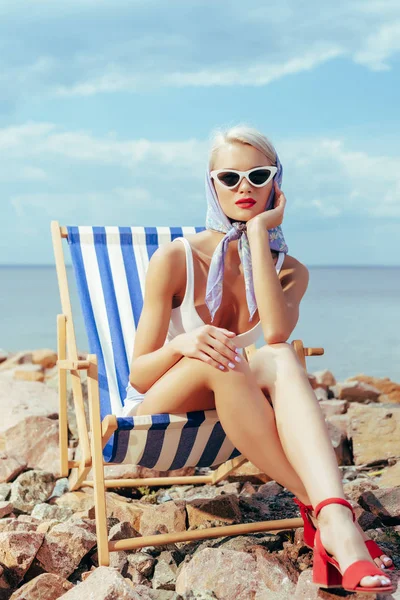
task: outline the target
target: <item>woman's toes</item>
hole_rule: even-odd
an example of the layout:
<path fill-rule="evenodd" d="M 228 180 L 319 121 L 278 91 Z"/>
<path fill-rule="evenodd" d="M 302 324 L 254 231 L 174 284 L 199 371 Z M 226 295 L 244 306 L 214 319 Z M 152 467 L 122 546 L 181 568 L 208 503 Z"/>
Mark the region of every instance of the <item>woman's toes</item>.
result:
<path fill-rule="evenodd" d="M 362 586 L 369 587 L 389 585 L 392 581 L 390 579 L 384 576 L 377 575 L 375 576 L 366 576 L 361 579 L 360 584 Z"/>

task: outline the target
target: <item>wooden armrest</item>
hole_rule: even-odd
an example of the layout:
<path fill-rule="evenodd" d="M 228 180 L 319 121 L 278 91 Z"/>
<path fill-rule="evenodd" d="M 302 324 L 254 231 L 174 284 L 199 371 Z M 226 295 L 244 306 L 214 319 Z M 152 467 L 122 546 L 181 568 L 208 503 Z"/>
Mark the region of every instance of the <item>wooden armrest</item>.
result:
<path fill-rule="evenodd" d="M 323 355 L 324 353 L 324 348 L 316 348 L 306 347 L 308 348 L 304 348 L 304 354 L 307 356 Z"/>
<path fill-rule="evenodd" d="M 57 364 L 61 369 L 70 370 L 88 370 L 90 366 L 90 362 L 87 360 L 59 360 L 58 359 Z"/>

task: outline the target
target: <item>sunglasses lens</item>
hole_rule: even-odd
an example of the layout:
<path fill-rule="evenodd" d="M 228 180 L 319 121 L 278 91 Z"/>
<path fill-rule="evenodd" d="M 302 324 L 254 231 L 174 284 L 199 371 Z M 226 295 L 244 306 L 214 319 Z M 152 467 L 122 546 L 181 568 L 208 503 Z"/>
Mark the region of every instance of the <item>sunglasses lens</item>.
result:
<path fill-rule="evenodd" d="M 249 174 L 249 178 L 251 182 L 255 185 L 262 185 L 267 181 L 271 174 L 271 171 L 268 169 L 260 169 Z"/>
<path fill-rule="evenodd" d="M 222 172 L 218 174 L 218 178 L 221 183 L 228 187 L 232 187 L 236 185 L 238 183 L 239 179 L 239 175 L 236 173 L 229 171 L 225 171 L 227 172 Z"/>

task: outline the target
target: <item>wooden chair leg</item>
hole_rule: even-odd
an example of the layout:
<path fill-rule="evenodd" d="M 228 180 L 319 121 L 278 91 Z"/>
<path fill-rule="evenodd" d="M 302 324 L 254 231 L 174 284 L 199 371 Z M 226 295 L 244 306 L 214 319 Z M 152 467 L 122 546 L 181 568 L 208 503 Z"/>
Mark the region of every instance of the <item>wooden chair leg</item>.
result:
<path fill-rule="evenodd" d="M 60 458 L 60 477 L 68 477 L 68 428 L 67 405 L 67 371 L 58 367 L 59 406 L 59 436 Z M 57 340 L 58 360 L 64 360 L 66 357 L 66 319 L 65 315 L 57 315 Z"/>
<path fill-rule="evenodd" d="M 88 355 L 90 366 L 88 372 L 88 392 L 89 410 L 92 436 L 91 439 L 93 470 L 94 492 L 97 544 L 99 566 L 109 566 L 109 551 L 107 527 L 106 504 L 104 477 L 104 464 L 102 450 L 102 430 L 100 412 L 97 359 L 96 355 Z"/>
<path fill-rule="evenodd" d="M 68 479 L 69 481 L 69 491 L 75 491 L 82 487 L 91 469 L 91 466 L 86 466 L 83 460 L 78 467 L 72 468 Z"/>

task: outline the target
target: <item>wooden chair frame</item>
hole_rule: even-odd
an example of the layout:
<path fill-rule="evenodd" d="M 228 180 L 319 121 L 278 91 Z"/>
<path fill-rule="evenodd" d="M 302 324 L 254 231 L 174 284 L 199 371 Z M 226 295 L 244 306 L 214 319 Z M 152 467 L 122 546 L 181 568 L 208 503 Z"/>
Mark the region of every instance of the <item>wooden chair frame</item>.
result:
<path fill-rule="evenodd" d="M 139 549 L 146 546 L 164 545 L 177 542 L 204 539 L 265 531 L 274 531 L 304 527 L 302 518 L 284 519 L 226 526 L 184 532 L 150 535 L 108 542 L 105 492 L 107 488 L 150 486 L 168 486 L 178 484 L 215 484 L 225 479 L 229 474 L 248 460 L 242 455 L 227 461 L 214 470 L 210 475 L 105 480 L 102 449 L 118 426 L 116 416 L 108 415 L 101 421 L 100 410 L 97 358 L 95 354 L 88 354 L 85 360 L 79 359 L 73 322 L 67 275 L 62 244 L 62 239 L 67 237 L 67 229 L 60 226 L 57 221 L 52 221 L 51 228 L 57 275 L 63 314 L 57 315 L 57 334 L 59 401 L 60 472 L 62 477 L 69 477 L 70 491 L 76 490 L 83 486 L 94 486 L 94 495 L 99 566 L 109 566 L 109 553 L 114 551 Z M 68 453 L 67 377 L 68 371 L 70 375 L 81 455 L 79 460 L 69 460 Z M 306 369 L 305 357 L 324 354 L 324 348 L 305 348 L 301 340 L 294 340 L 292 344 L 302 365 Z M 87 424 L 80 371 L 86 371 L 87 377 L 90 430 Z M 245 357 L 248 361 L 256 349 L 254 344 L 245 348 Z M 93 468 L 93 480 L 87 480 L 87 475 Z M 265 474 L 264 481 L 272 480 Z"/>

